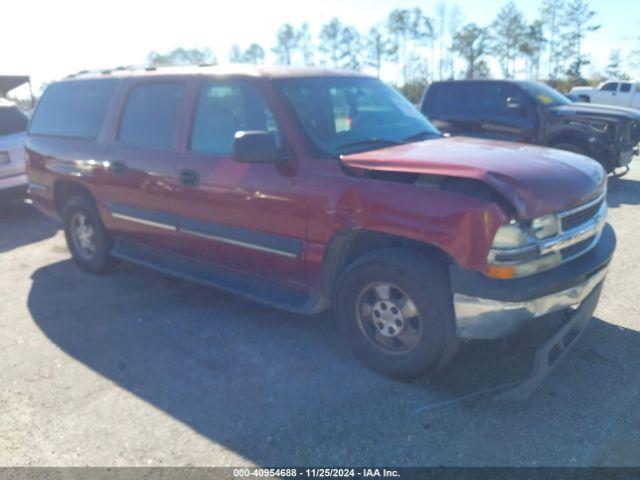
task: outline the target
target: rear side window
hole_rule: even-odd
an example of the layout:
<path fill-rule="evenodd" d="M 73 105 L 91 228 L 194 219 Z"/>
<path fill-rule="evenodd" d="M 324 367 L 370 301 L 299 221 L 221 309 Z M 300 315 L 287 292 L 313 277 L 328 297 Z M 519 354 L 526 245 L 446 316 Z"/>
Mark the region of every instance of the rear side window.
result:
<path fill-rule="evenodd" d="M 627 93 L 631 91 L 631 88 L 632 84 L 630 83 L 621 83 L 620 86 L 620 92 L 625 93 Z"/>
<path fill-rule="evenodd" d="M 137 147 L 167 150 L 171 149 L 176 125 L 179 107 L 183 97 L 185 89 L 184 83 L 157 83 L 141 84 L 134 87 L 130 91 L 123 111 L 118 141 L 123 144 Z"/>
<path fill-rule="evenodd" d="M 430 117 L 448 116 L 465 114 L 469 112 L 469 104 L 472 94 L 470 85 L 459 83 L 454 83 L 450 84 L 435 84 L 430 87 L 426 96 L 423 107 L 423 113 Z"/>
<path fill-rule="evenodd" d="M 229 155 L 232 151 L 235 133 L 239 131 L 255 130 L 268 132 L 273 135 L 277 145 L 281 146 L 281 135 L 273 115 L 261 94 L 255 87 L 245 82 L 235 81 L 212 81 L 205 84 L 200 93 L 193 121 L 190 148 L 193 151 L 224 156 Z"/>
<path fill-rule="evenodd" d="M 436 84 L 429 88 L 423 108 L 423 113 L 434 118 L 485 114 L 495 116 L 516 116 L 520 115 L 517 107 L 531 103 L 528 97 L 519 89 L 510 83 L 490 82 L 462 82 L 446 84 Z"/>
<path fill-rule="evenodd" d="M 91 80 L 67 81 L 50 85 L 47 89 L 40 101 L 29 130 L 29 134 L 86 139 L 95 139 L 100 133 L 109 103 L 117 85 L 117 79 L 98 79 Z"/>
<path fill-rule="evenodd" d="M 28 120 L 27 116 L 16 106 L 12 106 L 4 107 L 0 105 L 0 136 L 23 132 L 27 129 Z"/>

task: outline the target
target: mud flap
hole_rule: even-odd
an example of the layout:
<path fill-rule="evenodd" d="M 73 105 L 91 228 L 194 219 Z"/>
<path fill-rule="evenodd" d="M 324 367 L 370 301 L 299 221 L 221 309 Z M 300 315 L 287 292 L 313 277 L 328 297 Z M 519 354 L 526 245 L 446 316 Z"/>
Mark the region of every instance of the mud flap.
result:
<path fill-rule="evenodd" d="M 599 299 L 603 283 L 601 282 L 584 300 L 577 309 L 568 311 L 566 323 L 537 350 L 529 376 L 511 388 L 494 397 L 493 400 L 502 401 L 515 401 L 527 399 L 544 381 L 548 375 L 582 334 L 591 319 Z"/>

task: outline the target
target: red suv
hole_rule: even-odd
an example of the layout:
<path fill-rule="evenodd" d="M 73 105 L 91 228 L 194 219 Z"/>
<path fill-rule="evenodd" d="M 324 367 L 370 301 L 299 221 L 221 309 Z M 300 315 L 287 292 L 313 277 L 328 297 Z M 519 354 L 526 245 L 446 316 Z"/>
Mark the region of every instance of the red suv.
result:
<path fill-rule="evenodd" d="M 559 310 L 568 312 L 565 326 L 543 346 L 527 388 L 535 385 L 579 334 L 595 308 L 615 243 L 614 233 L 606 222 L 606 175 L 598 163 L 578 154 L 526 145 L 460 138 L 444 138 L 405 98 L 377 79 L 355 73 L 317 69 L 196 67 L 185 69 L 110 72 L 69 78 L 48 87 L 30 124 L 27 140 L 27 161 L 32 199 L 41 211 L 62 219 L 72 258 L 87 272 L 105 272 L 119 258 L 239 294 L 269 305 L 309 314 L 332 307 L 353 352 L 369 367 L 391 377 L 406 379 L 440 367 L 452 359 L 462 340 L 503 338 L 531 320 Z"/>

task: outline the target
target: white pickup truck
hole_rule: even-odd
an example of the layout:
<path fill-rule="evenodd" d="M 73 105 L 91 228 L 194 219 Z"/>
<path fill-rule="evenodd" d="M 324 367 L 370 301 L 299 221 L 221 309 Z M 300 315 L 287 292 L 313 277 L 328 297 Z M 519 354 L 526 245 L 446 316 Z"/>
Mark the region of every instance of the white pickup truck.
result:
<path fill-rule="evenodd" d="M 624 107 L 628 107 L 640 109 L 640 83 L 625 81 L 612 80 L 603 83 L 596 88 L 590 87 L 576 87 L 572 88 L 570 93 L 581 101 L 590 103 L 614 105 Z"/>

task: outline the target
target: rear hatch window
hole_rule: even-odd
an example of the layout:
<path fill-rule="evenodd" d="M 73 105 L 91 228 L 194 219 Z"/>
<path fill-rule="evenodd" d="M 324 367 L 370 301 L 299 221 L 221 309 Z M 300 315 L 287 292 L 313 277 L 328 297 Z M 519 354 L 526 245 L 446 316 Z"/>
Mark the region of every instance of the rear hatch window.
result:
<path fill-rule="evenodd" d="M 29 134 L 84 139 L 95 139 L 100 133 L 110 100 L 117 86 L 117 79 L 94 79 L 88 80 L 66 81 L 50 85 L 45 92 L 37 108 L 29 130 Z"/>

